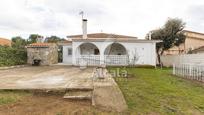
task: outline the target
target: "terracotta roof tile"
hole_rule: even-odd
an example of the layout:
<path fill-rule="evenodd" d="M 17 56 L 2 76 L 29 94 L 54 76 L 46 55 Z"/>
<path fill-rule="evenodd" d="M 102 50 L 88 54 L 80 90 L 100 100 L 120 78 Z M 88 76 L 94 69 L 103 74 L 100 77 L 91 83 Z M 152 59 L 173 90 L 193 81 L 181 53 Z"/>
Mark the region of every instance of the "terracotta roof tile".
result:
<path fill-rule="evenodd" d="M 0 45 L 4 45 L 11 46 L 11 40 L 3 38 L 0 38 Z"/>
<path fill-rule="evenodd" d="M 93 33 L 91 34 L 87 34 L 87 38 L 88 37 L 87 39 L 92 39 L 101 38 L 124 38 L 122 39 L 127 38 L 133 38 L 137 39 L 138 38 L 133 36 L 119 35 L 115 34 L 101 33 Z M 70 35 L 72 36 L 67 36 L 67 38 L 72 38 L 73 39 L 78 38 L 82 38 L 82 35 Z"/>
<path fill-rule="evenodd" d="M 33 44 L 30 44 L 26 47 L 48 47 L 54 43 L 31 43 Z"/>

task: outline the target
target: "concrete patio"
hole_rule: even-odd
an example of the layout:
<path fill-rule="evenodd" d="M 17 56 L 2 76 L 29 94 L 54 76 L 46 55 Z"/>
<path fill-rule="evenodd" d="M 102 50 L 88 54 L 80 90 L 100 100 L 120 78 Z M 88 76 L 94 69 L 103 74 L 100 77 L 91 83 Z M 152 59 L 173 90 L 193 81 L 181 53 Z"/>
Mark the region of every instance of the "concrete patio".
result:
<path fill-rule="evenodd" d="M 47 66 L 33 67 L 32 66 L 28 67 L 19 68 L 4 70 L 0 70 L 0 89 L 58 89 L 75 88 L 87 88 L 92 87 L 92 76 L 93 68 L 88 68 L 84 70 L 80 70 L 80 69 L 76 67 L 66 66 Z"/>
<path fill-rule="evenodd" d="M 104 74 L 105 75 L 105 79 L 98 79 L 96 76 L 96 69 L 94 68 L 87 68 L 82 70 L 78 67 L 69 66 L 61 65 L 56 65 L 54 66 L 41 66 L 35 67 L 31 66 L 4 70 L 0 70 L 0 89 L 17 90 L 25 90 L 50 91 L 59 91 L 64 95 L 64 99 L 80 99 L 89 98 L 96 107 L 103 108 L 107 110 L 121 112 L 126 110 L 127 106 L 124 98 L 119 88 L 109 73 L 108 75 L 106 70 Z"/>

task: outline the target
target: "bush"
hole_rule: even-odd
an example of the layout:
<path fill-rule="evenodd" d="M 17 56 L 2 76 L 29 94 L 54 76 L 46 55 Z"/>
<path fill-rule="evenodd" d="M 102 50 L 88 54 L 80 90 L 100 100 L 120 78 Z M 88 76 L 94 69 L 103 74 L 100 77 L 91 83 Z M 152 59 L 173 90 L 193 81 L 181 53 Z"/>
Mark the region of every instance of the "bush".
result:
<path fill-rule="evenodd" d="M 0 66 L 7 66 L 18 65 L 25 64 L 27 59 L 27 53 L 25 49 L 20 49 L 4 46 L 0 46 Z"/>

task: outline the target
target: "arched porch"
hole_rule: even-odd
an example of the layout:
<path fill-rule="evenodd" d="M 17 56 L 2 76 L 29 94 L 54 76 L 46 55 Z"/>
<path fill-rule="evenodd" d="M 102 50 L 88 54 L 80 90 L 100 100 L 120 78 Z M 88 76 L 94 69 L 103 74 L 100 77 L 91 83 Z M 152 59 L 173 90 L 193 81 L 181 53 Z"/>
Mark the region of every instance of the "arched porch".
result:
<path fill-rule="evenodd" d="M 127 50 L 124 45 L 123 45 L 119 43 L 113 43 L 109 45 L 108 45 L 105 50 L 104 53 L 104 63 L 107 65 L 127 65 L 128 63 L 128 54 Z"/>
<path fill-rule="evenodd" d="M 86 42 L 88 43 L 83 43 L 79 44 L 76 48 L 75 56 L 76 61 L 76 65 L 81 65 L 81 64 L 89 66 L 109 65 L 120 66 L 124 65 L 128 65 L 129 58 L 128 57 L 128 52 L 126 48 L 123 44 L 119 43 L 108 43 L 108 41 L 106 45 L 89 42 Z"/>
<path fill-rule="evenodd" d="M 76 64 L 79 65 L 83 63 L 83 64 L 90 65 L 90 66 L 93 65 L 93 66 L 96 65 L 100 65 L 100 51 L 99 49 L 95 44 L 91 43 L 82 43 L 82 44 L 78 46 L 76 53 Z"/>

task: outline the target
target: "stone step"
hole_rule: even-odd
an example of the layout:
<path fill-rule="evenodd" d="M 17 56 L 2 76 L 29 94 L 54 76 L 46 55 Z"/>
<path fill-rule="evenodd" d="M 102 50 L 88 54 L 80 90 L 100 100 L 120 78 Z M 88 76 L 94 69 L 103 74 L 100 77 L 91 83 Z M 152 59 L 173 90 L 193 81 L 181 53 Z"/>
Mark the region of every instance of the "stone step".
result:
<path fill-rule="evenodd" d="M 66 88 L 66 92 L 71 91 L 93 91 L 93 87 L 71 87 L 69 88 L 70 87 Z"/>
<path fill-rule="evenodd" d="M 81 100 L 92 100 L 92 95 L 93 91 L 78 91 L 74 90 L 76 91 L 67 91 L 63 98 L 66 99 Z"/>

